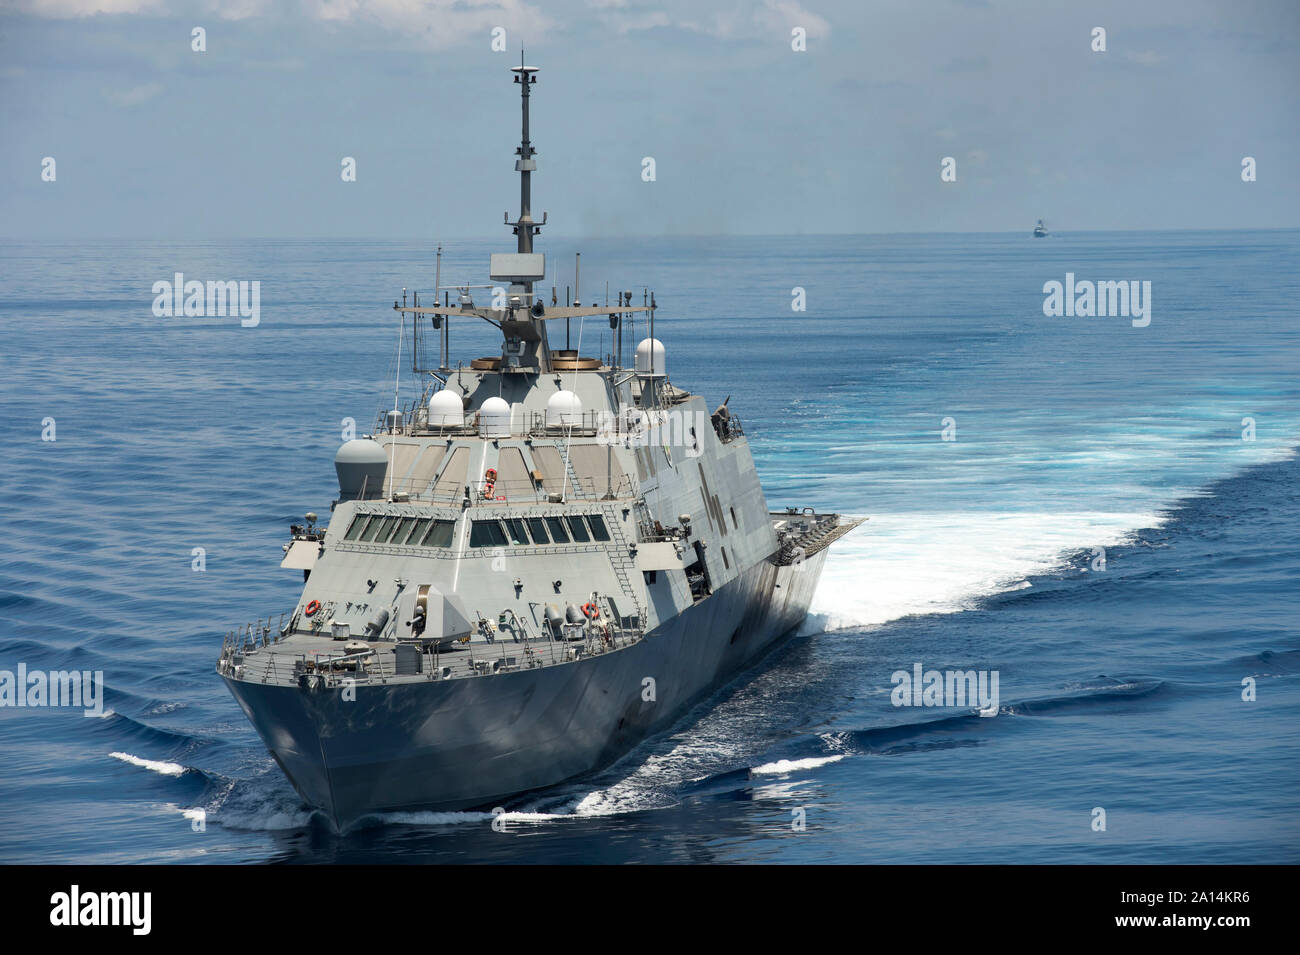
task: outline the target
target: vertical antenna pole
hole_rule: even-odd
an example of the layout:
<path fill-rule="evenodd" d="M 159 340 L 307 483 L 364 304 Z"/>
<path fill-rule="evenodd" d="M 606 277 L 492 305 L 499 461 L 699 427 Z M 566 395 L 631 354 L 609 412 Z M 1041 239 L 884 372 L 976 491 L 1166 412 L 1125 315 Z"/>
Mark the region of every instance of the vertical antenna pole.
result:
<path fill-rule="evenodd" d="M 440 241 L 437 247 L 435 279 L 434 300 L 435 308 L 438 304 L 438 293 L 441 289 L 441 282 L 440 277 L 442 249 Z M 439 329 L 439 348 L 440 352 L 439 361 L 439 370 L 444 370 L 446 367 L 446 361 L 445 352 L 443 344 L 444 340 L 444 334 L 443 330 Z M 446 320 L 446 316 L 444 316 L 444 324 Z"/>
<path fill-rule="evenodd" d="M 574 307 L 580 307 L 580 274 L 581 252 L 575 253 L 575 274 L 574 297 Z M 566 350 L 571 348 L 569 324 L 569 320 L 566 318 Z"/>
<path fill-rule="evenodd" d="M 535 81 L 532 74 L 536 70 L 525 65 L 523 53 L 521 48 L 521 66 L 513 71 L 517 73 L 515 81 L 521 85 L 521 103 L 522 117 L 521 144 L 517 151 L 519 159 L 516 165 L 521 175 L 520 215 L 515 230 L 518 238 L 517 249 L 518 253 L 531 253 L 534 226 L 531 216 L 531 171 L 535 164 L 532 160 L 533 152 L 529 137 L 529 109 L 530 87 Z M 526 283 L 530 292 L 532 283 Z"/>
<path fill-rule="evenodd" d="M 655 335 L 654 326 L 655 308 L 652 306 L 650 310 L 650 371 L 652 379 L 655 371 L 654 360 Z"/>
<path fill-rule="evenodd" d="M 393 410 L 395 415 L 398 411 L 400 383 L 400 358 L 403 333 L 403 314 L 399 312 L 399 334 L 395 381 L 394 403 Z M 396 439 L 396 433 L 390 417 L 389 424 L 389 482 L 387 498 L 391 500 L 393 491 L 393 474 Z M 406 297 L 404 288 L 403 293 L 404 306 Z"/>
<path fill-rule="evenodd" d="M 533 254 L 533 238 L 540 230 L 541 224 L 535 222 L 531 214 L 531 174 L 536 170 L 535 151 L 531 145 L 529 118 L 531 85 L 536 82 L 536 68 L 527 65 L 522 48 L 520 65 L 510 69 L 515 75 L 513 81 L 521 86 L 521 141 L 516 150 L 518 158 L 514 166 L 520 175 L 520 214 L 513 226 L 517 239 L 517 251 L 520 256 Z M 537 335 L 536 357 L 538 372 L 550 371 L 550 348 L 544 321 L 538 316 L 528 319 Z M 534 297 L 534 280 L 526 279 L 512 283 L 512 288 L 516 288 L 523 293 L 521 297 L 527 308 L 537 303 Z"/>

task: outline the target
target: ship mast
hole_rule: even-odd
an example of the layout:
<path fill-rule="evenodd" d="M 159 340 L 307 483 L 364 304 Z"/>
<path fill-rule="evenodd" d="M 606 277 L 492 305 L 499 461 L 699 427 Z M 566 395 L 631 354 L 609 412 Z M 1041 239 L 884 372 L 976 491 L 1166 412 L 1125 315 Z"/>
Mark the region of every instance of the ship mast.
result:
<path fill-rule="evenodd" d="M 500 323 L 506 340 L 503 352 L 503 368 L 512 367 L 544 373 L 551 371 L 551 355 L 545 326 L 544 307 L 540 299 L 534 297 L 534 283 L 545 277 L 545 257 L 533 253 L 533 237 L 538 234 L 547 217 L 544 212 L 542 223 L 536 223 L 531 214 L 531 175 L 536 169 L 535 152 L 530 141 L 529 112 L 531 86 L 536 83 L 537 67 L 527 66 L 522 49 L 520 66 L 512 68 L 513 81 L 521 87 L 521 143 L 516 149 L 515 169 L 520 175 L 520 211 L 517 220 L 511 224 L 506 213 L 505 223 L 511 226 L 517 238 L 517 254 L 513 256 L 493 257 L 492 279 L 509 281 L 508 314 Z"/>
<path fill-rule="evenodd" d="M 521 65 L 512 69 L 515 83 L 521 86 L 522 132 L 520 145 L 516 150 L 518 157 L 515 167 L 520 174 L 520 214 L 517 222 L 509 223 L 517 237 L 517 251 L 522 254 L 533 252 L 533 236 L 540 232 L 540 225 L 534 224 L 531 214 L 531 174 L 537 168 L 529 136 L 529 110 L 530 88 L 536 81 L 537 68 L 524 65 L 524 58 L 521 50 Z M 523 283 L 531 294 L 532 281 Z"/>
<path fill-rule="evenodd" d="M 632 307 L 630 293 L 620 297 L 619 306 L 546 305 L 534 290 L 535 283 L 545 280 L 545 255 L 533 251 L 533 239 L 547 222 L 546 212 L 539 223 L 531 215 L 531 175 L 538 169 L 530 137 L 530 108 L 531 86 L 536 83 L 538 68 L 527 65 L 522 53 L 520 66 L 510 68 L 521 94 L 521 140 L 516 152 L 515 170 L 520 174 L 520 212 L 514 223 L 505 211 L 504 222 L 517 235 L 516 253 L 492 253 L 489 275 L 492 282 L 508 285 L 506 306 L 476 307 L 469 295 L 469 286 L 462 286 L 459 304 L 439 303 L 436 296 L 444 291 L 439 284 L 432 307 L 393 302 L 396 311 L 417 316 L 427 314 L 448 322 L 454 317 L 474 317 L 487 321 L 502 330 L 503 338 L 500 373 L 548 374 L 555 368 L 546 330 L 546 321 L 608 315 L 611 329 L 619 327 L 620 315 L 640 311 L 652 314 L 656 307 L 654 300 Z M 449 331 L 444 330 L 443 348 L 447 348 Z"/>

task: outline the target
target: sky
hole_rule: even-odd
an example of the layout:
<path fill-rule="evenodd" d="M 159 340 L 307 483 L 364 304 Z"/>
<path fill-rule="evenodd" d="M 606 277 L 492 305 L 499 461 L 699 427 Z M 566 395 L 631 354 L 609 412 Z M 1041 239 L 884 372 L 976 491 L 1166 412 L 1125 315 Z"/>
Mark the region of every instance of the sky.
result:
<path fill-rule="evenodd" d="M 509 71 L 524 47 L 540 78 L 533 88 L 534 212 L 552 215 L 545 236 L 708 235 L 1022 231 L 1042 216 L 1054 230 L 1300 228 L 1300 3 L 1295 0 L 1132 0 L 1066 3 L 1049 0 L 657 0 L 375 0 L 0 0 L 0 238 L 500 237 L 503 211 L 517 212 L 518 95 Z M 955 160 L 956 181 L 941 180 L 944 157 Z M 1255 182 L 1242 182 L 1244 158 L 1255 159 Z M 342 179 L 344 157 L 355 159 L 355 182 Z M 205 50 L 194 51 L 193 29 L 204 30 Z M 1105 52 L 1094 50 L 1097 27 L 1105 29 Z M 645 158 L 654 159 L 654 180 L 644 179 Z"/>

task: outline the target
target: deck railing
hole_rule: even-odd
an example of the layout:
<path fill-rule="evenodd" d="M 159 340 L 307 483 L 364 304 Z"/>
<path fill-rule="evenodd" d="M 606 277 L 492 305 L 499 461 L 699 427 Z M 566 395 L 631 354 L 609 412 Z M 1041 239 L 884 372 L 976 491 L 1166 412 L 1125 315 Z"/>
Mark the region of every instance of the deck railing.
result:
<path fill-rule="evenodd" d="M 364 652 L 268 653 L 265 657 L 259 682 L 287 683 L 292 681 L 307 689 L 337 688 L 351 681 L 352 685 L 384 684 L 398 678 L 405 682 L 419 678 L 429 680 L 469 678 L 561 664 L 629 647 L 645 638 L 645 621 L 638 616 L 619 618 L 607 596 L 594 598 L 600 612 L 586 623 L 562 625 L 558 637 L 544 621 L 541 625 L 510 613 L 510 623 L 504 623 L 500 614 L 495 623 L 475 612 L 476 631 L 461 651 L 439 651 L 435 644 L 421 652 L 419 673 L 397 673 L 397 655 L 384 652 L 396 643 L 387 641 Z M 244 678 L 245 659 L 280 643 L 291 630 L 259 632 L 252 625 L 227 634 L 218 665 L 219 672 Z"/>
<path fill-rule="evenodd" d="M 571 473 L 566 482 L 562 476 L 553 476 L 544 482 L 522 481 L 501 481 L 493 483 L 490 497 L 487 482 L 481 478 L 456 483 L 428 478 L 385 482 L 380 496 L 367 498 L 378 502 L 403 494 L 408 501 L 456 506 L 461 506 L 467 489 L 472 505 L 558 503 L 551 498 L 560 495 L 567 501 L 591 501 L 634 498 L 637 492 L 630 475 L 622 474 L 610 478 L 586 476 L 574 477 Z"/>

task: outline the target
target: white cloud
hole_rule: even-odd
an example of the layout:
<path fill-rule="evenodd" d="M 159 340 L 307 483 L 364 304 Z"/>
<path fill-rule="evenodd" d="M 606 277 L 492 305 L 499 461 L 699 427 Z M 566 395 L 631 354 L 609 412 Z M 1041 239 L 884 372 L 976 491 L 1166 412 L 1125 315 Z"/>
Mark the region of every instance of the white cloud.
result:
<path fill-rule="evenodd" d="M 505 27 L 511 48 L 539 39 L 552 23 L 537 7 L 520 0 L 303 0 L 302 9 L 315 19 L 338 23 L 371 23 L 421 39 L 426 45 L 439 48 L 461 45 L 480 33 L 484 49 L 488 48 L 493 27 Z"/>
<path fill-rule="evenodd" d="M 139 15 L 170 16 L 207 16 L 227 20 L 238 20 L 260 15 L 269 11 L 274 0 L 203 0 L 199 2 L 183 3 L 176 0 L 10 0 L 10 5 L 15 11 L 52 19 L 66 19 L 85 18 L 100 15 L 112 16 Z"/>
<path fill-rule="evenodd" d="M 660 0 L 651 8 L 643 7 L 633 8 L 624 0 L 587 0 L 588 7 L 599 12 L 598 16 L 621 34 L 657 28 L 670 27 L 719 39 L 760 39 L 764 37 L 780 37 L 782 42 L 788 42 L 792 28 L 802 26 L 811 40 L 830 36 L 829 21 L 807 9 L 795 0 L 763 0 L 760 6 L 749 2 L 734 2 L 729 6 L 701 16 L 701 4 L 696 0 Z"/>
<path fill-rule="evenodd" d="M 15 11 L 48 18 L 69 19 L 93 16 L 99 14 L 133 14 L 162 12 L 167 0 L 17 0 L 11 4 Z"/>
<path fill-rule="evenodd" d="M 514 33 L 525 42 L 538 39 L 550 25 L 550 20 L 535 6 L 523 0 L 298 0 L 202 0 L 193 3 L 180 0 L 4 0 L 15 11 L 48 18 L 66 19 L 104 15 L 149 15 L 173 17 L 213 17 L 226 20 L 243 20 L 278 12 L 328 23 L 367 23 L 415 37 L 428 46 L 442 48 L 464 43 L 467 38 L 482 32 L 485 49 L 489 41 L 488 32 L 494 27 L 506 27 L 514 46 Z"/>
<path fill-rule="evenodd" d="M 219 18 L 227 20 L 240 20 L 252 18 L 266 13 L 272 5 L 270 0 L 209 0 L 204 5 L 205 10 L 216 14 Z"/>
<path fill-rule="evenodd" d="M 830 25 L 824 18 L 808 10 L 794 0 L 764 0 L 763 8 L 755 14 L 755 19 L 760 25 L 776 30 L 782 30 L 787 36 L 791 28 L 798 26 L 805 28 L 810 39 L 821 39 L 830 35 Z"/>

